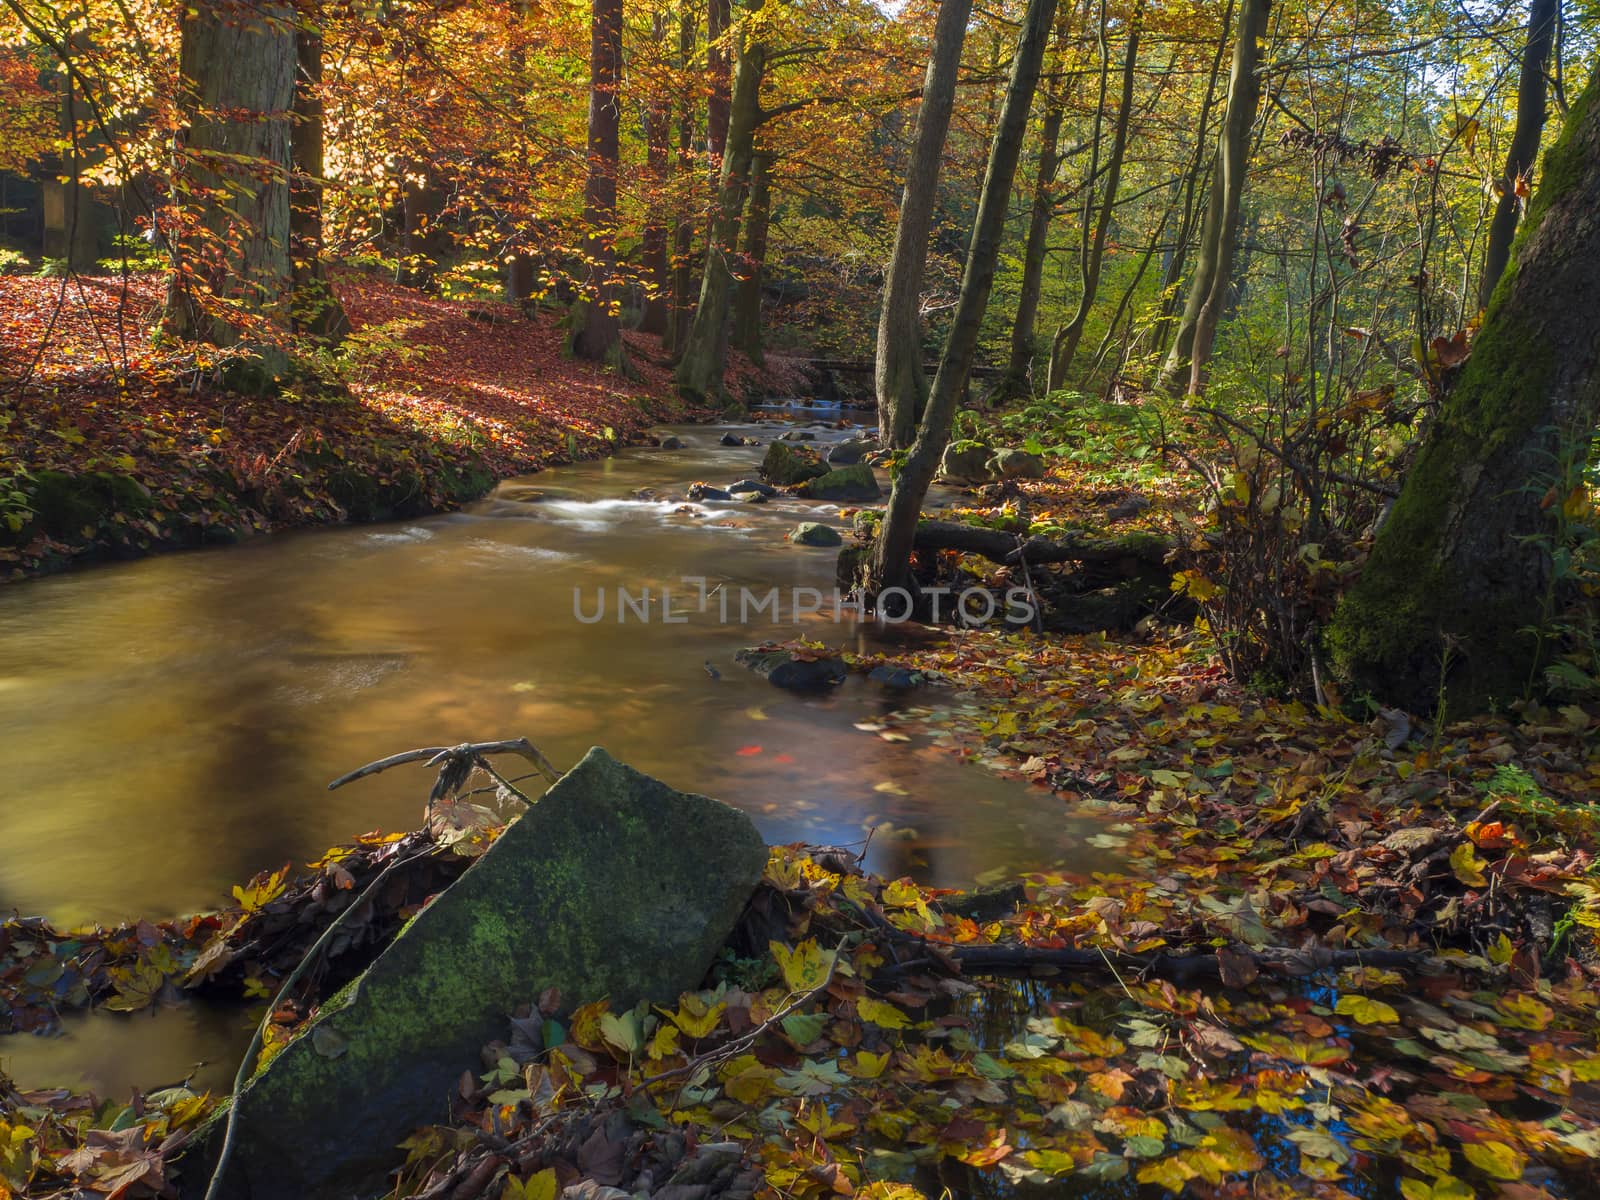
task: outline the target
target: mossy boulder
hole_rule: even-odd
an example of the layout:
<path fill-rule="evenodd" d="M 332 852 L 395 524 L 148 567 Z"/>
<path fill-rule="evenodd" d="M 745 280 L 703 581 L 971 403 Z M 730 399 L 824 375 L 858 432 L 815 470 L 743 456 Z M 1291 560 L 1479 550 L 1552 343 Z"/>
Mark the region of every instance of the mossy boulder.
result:
<path fill-rule="evenodd" d="M 1006 479 L 1043 479 L 1046 473 L 1046 465 L 1043 457 L 1023 449 L 1003 448 L 995 452 L 990 464 L 993 472 Z"/>
<path fill-rule="evenodd" d="M 234 1147 L 221 1194 L 261 1200 L 326 1200 L 382 1192 L 386 1174 L 404 1155 L 394 1148 L 413 1128 L 442 1121 L 462 1070 L 476 1071 L 482 1045 L 504 1035 L 509 1015 L 548 988 L 558 988 L 566 1009 L 608 996 L 615 1011 L 647 999 L 664 1002 L 699 986 L 754 890 L 768 857 L 763 840 L 746 816 L 704 796 L 681 793 L 620 763 L 597 747 L 519 818 L 465 874 L 419 913 L 362 977 L 325 1004 L 316 1018 L 239 1094 Z M 200 1197 L 222 1139 L 222 1122 L 214 1121 L 182 1163 L 184 1196 Z"/>
<path fill-rule="evenodd" d="M 783 441 L 774 441 L 769 446 L 760 469 L 761 476 L 777 486 L 791 486 L 827 474 L 829 469 L 814 452 Z"/>
<path fill-rule="evenodd" d="M 793 544 L 814 547 L 830 547 L 839 546 L 842 542 L 842 538 L 838 531 L 832 527 L 818 522 L 802 522 L 789 534 L 789 539 Z"/>
<path fill-rule="evenodd" d="M 827 461 L 830 466 L 837 467 L 852 465 L 864 461 L 865 457 L 878 448 L 874 441 L 863 438 L 854 438 L 834 445 L 827 454 Z"/>
<path fill-rule="evenodd" d="M 802 484 L 798 490 L 798 494 L 809 499 L 837 501 L 866 501 L 878 498 L 883 494 L 871 467 L 863 463 L 833 469 Z"/>
<path fill-rule="evenodd" d="M 991 482 L 996 476 L 991 464 L 995 451 L 987 443 L 971 440 L 959 440 L 950 443 L 945 450 L 940 463 L 939 473 L 944 479 L 959 482 Z"/>

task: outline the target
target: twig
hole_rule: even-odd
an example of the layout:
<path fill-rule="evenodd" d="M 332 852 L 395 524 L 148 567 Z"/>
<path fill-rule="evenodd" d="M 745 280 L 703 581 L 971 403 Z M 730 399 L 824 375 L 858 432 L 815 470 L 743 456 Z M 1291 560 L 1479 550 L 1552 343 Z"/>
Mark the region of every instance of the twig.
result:
<path fill-rule="evenodd" d="M 329 783 L 328 790 L 334 790 L 347 784 L 394 767 L 420 761 L 437 764 L 443 756 L 454 754 L 471 755 L 477 758 L 495 754 L 514 753 L 527 758 L 553 783 L 561 775 L 543 754 L 525 737 L 514 739 L 480 743 L 465 743 L 455 747 L 426 747 L 403 752 L 368 764 Z"/>

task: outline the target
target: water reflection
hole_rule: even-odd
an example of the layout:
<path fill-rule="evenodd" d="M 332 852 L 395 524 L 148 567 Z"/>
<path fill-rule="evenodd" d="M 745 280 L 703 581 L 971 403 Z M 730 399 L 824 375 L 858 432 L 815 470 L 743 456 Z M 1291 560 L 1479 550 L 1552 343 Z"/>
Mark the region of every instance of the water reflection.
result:
<path fill-rule="evenodd" d="M 370 829 L 411 827 L 419 819 L 427 778 L 397 771 L 329 795 L 326 781 L 363 762 L 412 746 L 528 734 L 560 765 L 575 763 L 593 743 L 672 784 L 716 796 L 751 812 L 769 839 L 851 843 L 883 821 L 893 828 L 872 839 L 872 868 L 958 886 L 991 869 L 1036 867 L 1077 859 L 1082 832 L 1047 794 L 982 773 L 921 742 L 891 743 L 854 727 L 904 702 L 859 678 L 824 698 L 788 695 L 733 664 L 734 650 L 763 638 L 794 636 L 798 625 L 725 626 L 690 607 L 683 624 L 575 620 L 573 589 L 671 589 L 689 601 L 682 576 L 703 576 L 709 585 L 832 589 L 833 552 L 792 546 L 782 536 L 801 518 L 845 525 L 836 507 L 798 502 L 684 504 L 681 492 L 694 479 L 723 483 L 754 474 L 762 448 L 717 446 L 723 428 L 686 428 L 682 452 L 643 450 L 510 483 L 469 511 L 402 524 L 311 531 L 210 551 L 87 570 L 0 590 L 0 752 L 8 786 L 0 794 L 0 907 L 65 923 L 168 916 L 216 905 L 232 883 Z M 835 644 L 850 640 L 849 627 L 808 617 L 811 632 Z M 766 439 L 772 429 L 741 425 L 735 431 Z M 679 499 L 636 500 L 643 487 Z"/>

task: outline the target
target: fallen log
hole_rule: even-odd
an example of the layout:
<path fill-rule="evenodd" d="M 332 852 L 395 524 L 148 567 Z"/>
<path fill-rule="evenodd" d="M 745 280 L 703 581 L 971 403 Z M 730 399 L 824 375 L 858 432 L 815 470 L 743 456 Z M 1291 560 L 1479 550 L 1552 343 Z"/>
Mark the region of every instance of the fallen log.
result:
<path fill-rule="evenodd" d="M 1076 539 L 1061 541 L 939 520 L 925 520 L 919 523 L 914 541 L 916 550 L 949 550 L 977 554 L 1003 565 L 1042 565 L 1066 562 L 1101 564 L 1127 563 L 1131 566 L 1162 566 L 1174 546 L 1170 540 L 1154 533 L 1138 532 L 1115 538 Z"/>

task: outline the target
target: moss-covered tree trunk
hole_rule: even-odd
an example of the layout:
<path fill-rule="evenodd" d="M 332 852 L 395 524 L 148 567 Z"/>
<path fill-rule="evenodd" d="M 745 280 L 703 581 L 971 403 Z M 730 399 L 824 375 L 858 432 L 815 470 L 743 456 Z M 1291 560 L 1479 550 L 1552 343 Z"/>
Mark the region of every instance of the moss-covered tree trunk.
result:
<path fill-rule="evenodd" d="M 890 262 L 886 272 L 877 338 L 874 376 L 881 440 L 885 446 L 899 449 L 911 445 L 929 391 L 922 364 L 921 292 L 944 145 L 953 109 L 958 70 L 972 0 L 942 0 L 935 28 L 934 43 L 924 80 Z"/>
<path fill-rule="evenodd" d="M 949 438 L 958 404 L 968 382 L 1004 236 L 1008 203 L 1057 0 L 1029 0 L 1022 22 L 1006 93 L 990 152 L 954 315 L 915 440 L 894 481 L 886 517 L 868 569 L 867 590 L 879 596 L 888 588 L 915 589 L 909 566 L 923 503 Z"/>
<path fill-rule="evenodd" d="M 177 334 L 217 345 L 248 347 L 268 373 L 278 373 L 288 362 L 283 337 L 291 325 L 290 188 L 297 17 L 291 4 L 259 3 L 246 10 L 214 0 L 199 0 L 184 7 L 180 25 L 179 98 L 187 124 L 179 139 L 174 190 L 189 223 L 177 232 L 178 259 L 169 301 L 168 324 Z"/>
<path fill-rule="evenodd" d="M 738 49 L 733 93 L 718 196 L 702 277 L 699 301 L 673 378 L 681 394 L 700 401 L 721 393 L 728 341 L 727 327 L 734 280 L 731 264 L 749 181 L 753 155 L 754 132 L 760 118 L 759 91 L 765 68 L 766 46 L 753 32 L 744 37 Z M 748 11 L 759 12 L 762 0 L 752 0 Z"/>
<path fill-rule="evenodd" d="M 744 238 L 733 322 L 732 344 L 758 365 L 764 364 L 761 318 L 763 274 L 771 216 L 771 179 L 772 155 L 768 152 L 756 152 L 752 162 L 752 177 L 744 222 Z"/>
<path fill-rule="evenodd" d="M 1240 10 L 1226 106 L 1200 244 L 1184 310 L 1157 386 L 1164 390 L 1185 386 L 1199 390 L 1232 278 L 1239 217 L 1249 158 L 1249 134 L 1256 118 L 1261 89 L 1258 73 L 1270 6 L 1269 0 L 1243 0 Z"/>
<path fill-rule="evenodd" d="M 1442 693 L 1457 713 L 1521 695 L 1538 667 L 1539 640 L 1529 629 L 1539 623 L 1553 575 L 1554 518 L 1572 481 L 1559 478 L 1557 463 L 1574 459 L 1580 464 L 1600 417 L 1600 196 L 1600 71 L 1596 71 L 1546 158 L 1545 173 L 1473 348 L 1378 537 L 1362 577 L 1341 604 L 1329 634 L 1334 661 L 1356 690 L 1418 710 L 1431 708 Z"/>
<path fill-rule="evenodd" d="M 584 197 L 584 256 L 588 271 L 587 285 L 573 312 L 571 348 L 577 356 L 594 361 L 616 360 L 620 354 L 620 291 L 616 268 L 617 198 L 620 134 L 620 99 L 623 11 L 622 0 L 591 0 L 591 80 L 587 130 L 588 164 Z"/>

